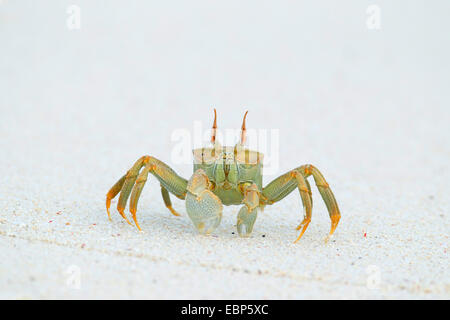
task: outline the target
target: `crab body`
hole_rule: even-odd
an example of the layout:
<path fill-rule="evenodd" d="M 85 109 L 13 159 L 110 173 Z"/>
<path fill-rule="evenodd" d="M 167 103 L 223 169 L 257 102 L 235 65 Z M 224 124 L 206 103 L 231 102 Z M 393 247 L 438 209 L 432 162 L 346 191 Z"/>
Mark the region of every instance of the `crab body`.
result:
<path fill-rule="evenodd" d="M 238 205 L 242 203 L 243 199 L 243 193 L 240 187 L 247 184 L 255 184 L 260 192 L 262 189 L 262 163 L 263 155 L 258 152 L 245 149 L 245 150 L 234 147 L 222 147 L 217 149 L 211 148 L 203 148 L 193 150 L 194 160 L 194 173 L 199 169 L 204 171 L 210 181 L 213 185 L 212 192 L 217 195 L 224 205 Z"/>
<path fill-rule="evenodd" d="M 301 230 L 296 242 L 300 239 L 311 221 L 312 205 L 312 197 L 311 188 L 307 178 L 311 175 L 327 207 L 331 221 L 331 229 L 327 239 L 334 233 L 340 218 L 340 212 L 333 194 L 323 176 L 318 169 L 311 165 L 304 165 L 296 168 L 280 176 L 264 187 L 262 183 L 263 154 L 249 149 L 244 146 L 246 133 L 245 122 L 246 112 L 241 130 L 241 140 L 233 147 L 228 146 L 222 147 L 216 140 L 216 110 L 211 139 L 212 146 L 193 150 L 194 164 L 192 176 L 187 180 L 179 176 L 167 165 L 154 157 L 148 156 L 141 157 L 132 167 L 108 192 L 106 198 L 106 206 L 109 218 L 111 201 L 116 195 L 120 193 L 117 209 L 123 218 L 131 224 L 124 213 L 125 205 L 130 197 L 129 208 L 136 226 L 141 230 L 136 218 L 137 204 L 141 193 L 150 172 L 159 181 L 161 185 L 161 193 L 166 206 L 175 216 L 179 215 L 172 207 L 169 193 L 186 201 L 186 211 L 197 230 L 203 234 L 208 234 L 215 230 L 220 223 L 222 217 L 223 205 L 242 205 L 239 211 L 236 224 L 239 235 L 244 236 L 250 236 L 259 210 L 265 206 L 273 204 L 281 200 L 294 190 L 298 189 L 304 209 L 304 217 L 296 230 Z"/>

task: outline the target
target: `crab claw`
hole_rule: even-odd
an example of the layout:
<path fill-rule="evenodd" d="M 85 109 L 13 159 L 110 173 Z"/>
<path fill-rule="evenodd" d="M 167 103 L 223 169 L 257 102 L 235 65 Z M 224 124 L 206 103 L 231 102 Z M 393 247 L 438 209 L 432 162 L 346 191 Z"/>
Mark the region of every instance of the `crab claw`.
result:
<path fill-rule="evenodd" d="M 252 234 L 253 226 L 256 220 L 257 216 L 257 210 L 256 208 L 249 212 L 247 206 L 243 206 L 240 210 L 238 214 L 237 223 L 237 228 L 238 234 L 242 237 L 248 237 Z"/>
<path fill-rule="evenodd" d="M 223 206 L 219 198 L 209 190 L 210 182 L 208 177 L 203 170 L 200 169 L 196 171 L 188 182 L 186 200 L 186 210 L 190 218 L 199 232 L 202 234 L 209 234 L 217 228 L 221 221 Z"/>
<path fill-rule="evenodd" d="M 187 193 L 186 200 L 186 208 L 188 215 L 194 224 L 200 234 L 209 234 L 215 230 L 221 222 L 222 214 L 222 204 L 219 198 L 210 191 L 205 189 L 198 197 L 192 194 Z"/>

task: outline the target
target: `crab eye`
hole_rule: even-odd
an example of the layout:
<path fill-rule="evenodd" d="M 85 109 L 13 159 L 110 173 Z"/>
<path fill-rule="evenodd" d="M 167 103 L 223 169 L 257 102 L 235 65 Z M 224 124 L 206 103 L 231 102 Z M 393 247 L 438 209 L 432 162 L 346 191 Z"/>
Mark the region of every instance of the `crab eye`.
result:
<path fill-rule="evenodd" d="M 238 148 L 235 152 L 235 157 L 237 162 L 244 165 L 253 165 L 258 163 L 262 160 L 262 156 L 260 153 L 246 149 L 244 150 L 245 149 L 238 150 Z"/>
<path fill-rule="evenodd" d="M 213 163 L 219 158 L 221 154 L 216 150 L 213 148 L 204 148 L 200 149 L 197 149 L 193 150 L 194 160 L 195 163 L 200 164 L 209 164 Z"/>

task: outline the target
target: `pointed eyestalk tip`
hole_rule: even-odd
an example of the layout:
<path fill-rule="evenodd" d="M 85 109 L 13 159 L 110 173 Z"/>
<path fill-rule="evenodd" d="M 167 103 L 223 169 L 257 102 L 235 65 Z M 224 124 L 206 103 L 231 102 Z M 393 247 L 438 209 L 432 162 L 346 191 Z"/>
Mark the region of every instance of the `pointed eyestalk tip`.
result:
<path fill-rule="evenodd" d="M 217 113 L 215 107 L 214 109 L 214 117 L 213 128 L 217 128 Z"/>
<path fill-rule="evenodd" d="M 245 142 L 246 138 L 246 124 L 245 126 L 246 119 L 247 113 L 248 115 L 248 110 L 247 110 L 244 115 L 243 121 L 241 129 L 241 136 L 240 143 L 242 146 Z"/>
<path fill-rule="evenodd" d="M 247 110 L 244 115 L 242 126 L 242 129 L 245 130 L 246 128 L 245 124 L 246 120 L 246 117 L 248 113 L 248 110 Z"/>

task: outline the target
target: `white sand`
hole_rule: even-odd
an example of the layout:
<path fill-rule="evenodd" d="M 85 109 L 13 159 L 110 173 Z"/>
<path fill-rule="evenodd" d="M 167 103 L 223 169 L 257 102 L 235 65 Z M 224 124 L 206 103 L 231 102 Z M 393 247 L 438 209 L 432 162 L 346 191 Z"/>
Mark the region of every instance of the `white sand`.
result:
<path fill-rule="evenodd" d="M 416 3 L 378 1 L 383 13 L 382 30 L 370 32 L 365 26 L 365 4 L 353 0 L 343 7 L 331 2 L 320 5 L 261 7 L 257 4 L 212 6 L 206 2 L 162 7 L 124 2 L 72 1 L 82 9 L 81 31 L 66 30 L 66 4 L 59 1 L 1 1 L 0 8 L 0 298 L 195 298 L 271 299 L 328 298 L 450 298 L 449 257 L 450 203 L 448 58 L 450 50 L 443 33 L 448 27 L 448 4 L 443 1 L 426 8 Z M 138 213 L 143 233 L 125 223 L 113 209 L 113 224 L 107 220 L 104 204 L 106 191 L 141 155 L 150 154 L 164 161 L 186 178 L 192 173 L 191 164 L 171 164 L 172 131 L 182 127 L 192 132 L 194 120 L 202 121 L 206 128 L 212 120 L 211 104 L 219 110 L 219 127 L 238 128 L 244 109 L 249 108 L 248 128 L 280 130 L 280 165 L 276 175 L 265 176 L 265 183 L 300 164 L 311 163 L 321 169 L 334 191 L 343 215 L 332 242 L 324 244 L 330 221 L 317 189 L 313 189 L 313 220 L 301 241 L 294 245 L 295 227 L 301 219 L 301 203 L 296 191 L 279 204 L 269 207 L 258 217 L 252 238 L 242 239 L 233 233 L 238 207 L 226 207 L 222 224 L 211 237 L 198 236 L 186 214 L 182 200 L 172 200 L 183 217 L 172 217 L 162 202 L 158 183 L 151 177 L 143 192 Z"/>

